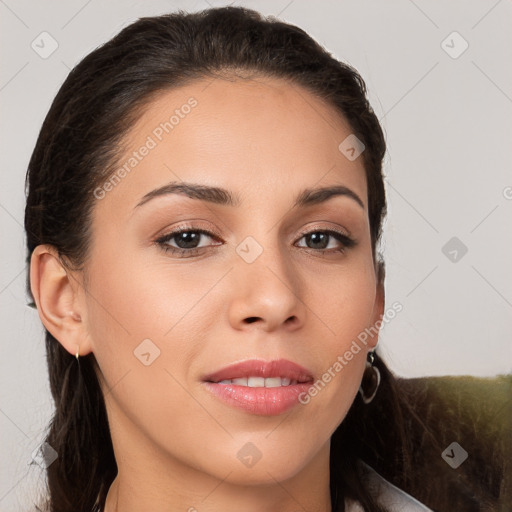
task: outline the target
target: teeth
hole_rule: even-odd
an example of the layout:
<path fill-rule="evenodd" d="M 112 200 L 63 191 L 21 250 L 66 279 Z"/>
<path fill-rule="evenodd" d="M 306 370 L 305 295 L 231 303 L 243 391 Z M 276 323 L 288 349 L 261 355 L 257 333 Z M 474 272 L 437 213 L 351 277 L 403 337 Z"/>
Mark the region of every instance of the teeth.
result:
<path fill-rule="evenodd" d="M 252 377 L 245 377 L 230 379 L 223 380 L 217 383 L 220 384 L 231 384 L 249 387 L 264 387 L 271 388 L 287 386 L 292 385 L 296 385 L 298 381 L 287 378 L 274 377 L 272 378 L 267 378 L 251 376 Z"/>
<path fill-rule="evenodd" d="M 268 388 L 273 387 L 281 387 L 281 378 L 277 377 L 273 378 L 265 378 L 264 381 L 264 386 Z"/>
<path fill-rule="evenodd" d="M 265 378 L 261 377 L 248 377 L 247 387 L 265 387 Z"/>

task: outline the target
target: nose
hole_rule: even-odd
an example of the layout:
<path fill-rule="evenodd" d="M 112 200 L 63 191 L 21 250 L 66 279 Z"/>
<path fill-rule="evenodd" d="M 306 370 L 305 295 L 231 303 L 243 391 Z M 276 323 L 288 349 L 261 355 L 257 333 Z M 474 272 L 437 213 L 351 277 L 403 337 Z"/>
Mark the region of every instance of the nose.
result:
<path fill-rule="evenodd" d="M 300 276 L 295 272 L 291 263 L 276 251 L 271 251 L 267 248 L 257 260 L 249 263 L 240 258 L 236 263 L 231 276 L 231 293 L 229 309 L 229 320 L 232 327 L 238 330 L 248 330 L 259 329 L 266 332 L 270 332 L 282 329 L 289 332 L 299 329 L 305 323 L 307 308 L 302 299 L 303 286 L 300 280 Z"/>

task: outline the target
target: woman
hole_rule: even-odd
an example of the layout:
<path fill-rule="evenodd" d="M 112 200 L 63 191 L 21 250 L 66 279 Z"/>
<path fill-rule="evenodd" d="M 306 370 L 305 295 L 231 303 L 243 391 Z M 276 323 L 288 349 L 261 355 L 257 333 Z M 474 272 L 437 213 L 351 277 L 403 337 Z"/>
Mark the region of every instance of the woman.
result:
<path fill-rule="evenodd" d="M 46 118 L 29 164 L 26 227 L 30 266 L 29 287 L 45 329 L 51 389 L 57 407 L 46 441 L 59 456 L 48 465 L 48 511 L 127 512 L 145 510 L 313 510 L 318 511 L 479 510 L 484 498 L 467 494 L 464 480 L 446 470 L 438 444 L 376 352 L 379 328 L 395 306 L 384 307 L 384 265 L 377 253 L 386 206 L 381 164 L 385 151 L 384 135 L 367 100 L 364 82 L 354 69 L 334 59 L 302 30 L 242 8 L 227 7 L 194 14 L 184 13 L 141 19 L 85 58 L 70 74 L 57 95 Z M 427 468 L 426 453 L 435 453 Z"/>

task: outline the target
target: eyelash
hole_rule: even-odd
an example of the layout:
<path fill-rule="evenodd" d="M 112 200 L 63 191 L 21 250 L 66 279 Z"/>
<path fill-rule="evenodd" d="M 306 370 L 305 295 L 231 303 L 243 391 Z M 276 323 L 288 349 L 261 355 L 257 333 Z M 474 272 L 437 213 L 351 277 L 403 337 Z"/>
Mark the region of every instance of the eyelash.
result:
<path fill-rule="evenodd" d="M 182 233 L 198 233 L 218 240 L 218 235 L 207 230 L 187 226 L 181 227 L 155 240 L 155 242 L 165 253 L 171 253 L 180 257 L 192 257 L 197 255 L 209 247 L 200 247 L 185 249 L 171 246 L 166 243 Z M 299 240 L 305 236 L 317 233 L 321 233 L 326 234 L 336 239 L 341 243 L 342 247 L 335 249 L 316 249 L 305 247 L 307 250 L 322 254 L 343 253 L 347 250 L 355 246 L 357 242 L 345 234 L 331 229 L 318 229 L 314 230 L 306 231 L 300 234 Z"/>

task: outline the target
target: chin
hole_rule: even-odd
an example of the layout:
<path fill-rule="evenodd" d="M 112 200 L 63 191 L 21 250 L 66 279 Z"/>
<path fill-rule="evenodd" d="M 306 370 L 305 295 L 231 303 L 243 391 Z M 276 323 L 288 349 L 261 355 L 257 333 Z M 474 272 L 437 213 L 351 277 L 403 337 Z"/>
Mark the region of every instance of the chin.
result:
<path fill-rule="evenodd" d="M 260 442 L 257 448 L 258 442 L 253 443 L 249 441 L 236 444 L 237 448 L 228 447 L 221 453 L 211 454 L 211 459 L 219 462 L 214 466 L 209 468 L 209 473 L 220 479 L 224 479 L 229 474 L 228 480 L 231 484 L 252 486 L 263 485 L 275 485 L 276 481 L 282 482 L 291 479 L 299 474 L 319 452 L 321 448 L 316 449 L 312 447 L 306 448 L 301 442 L 291 446 L 289 449 L 277 448 L 268 442 Z M 234 453 L 234 457 L 225 456 L 230 453 Z"/>

